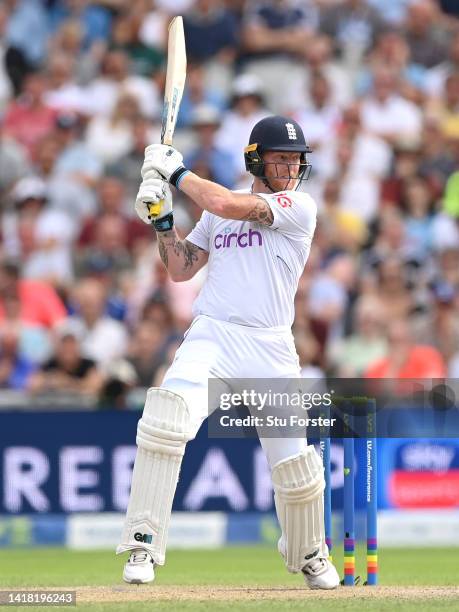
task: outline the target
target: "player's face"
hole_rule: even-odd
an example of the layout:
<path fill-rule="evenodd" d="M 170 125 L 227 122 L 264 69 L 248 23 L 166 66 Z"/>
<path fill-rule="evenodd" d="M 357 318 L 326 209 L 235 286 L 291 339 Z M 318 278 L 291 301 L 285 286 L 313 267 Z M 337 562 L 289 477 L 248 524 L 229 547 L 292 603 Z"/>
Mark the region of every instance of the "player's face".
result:
<path fill-rule="evenodd" d="M 296 188 L 298 174 L 300 170 L 300 162 L 301 154 L 298 152 L 276 151 L 267 151 L 263 157 L 265 164 L 265 175 L 268 180 L 271 187 L 276 191 L 292 190 Z"/>

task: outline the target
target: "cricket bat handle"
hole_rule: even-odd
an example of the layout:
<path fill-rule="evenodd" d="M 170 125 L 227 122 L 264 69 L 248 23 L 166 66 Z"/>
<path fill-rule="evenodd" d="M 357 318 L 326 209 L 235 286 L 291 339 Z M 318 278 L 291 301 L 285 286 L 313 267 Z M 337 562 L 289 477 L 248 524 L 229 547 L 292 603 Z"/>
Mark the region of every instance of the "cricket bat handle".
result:
<path fill-rule="evenodd" d="M 161 200 L 157 202 L 145 202 L 148 208 L 149 215 L 153 220 L 157 218 L 161 211 L 162 207 L 164 203 L 164 200 Z M 165 137 L 161 142 L 161 144 L 172 145 L 172 139 Z"/>

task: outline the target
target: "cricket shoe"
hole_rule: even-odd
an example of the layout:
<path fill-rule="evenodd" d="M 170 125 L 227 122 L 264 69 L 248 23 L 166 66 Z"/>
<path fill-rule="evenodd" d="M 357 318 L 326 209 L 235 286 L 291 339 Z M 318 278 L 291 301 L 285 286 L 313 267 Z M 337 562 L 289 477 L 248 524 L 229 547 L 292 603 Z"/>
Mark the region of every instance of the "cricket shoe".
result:
<path fill-rule="evenodd" d="M 154 562 L 152 557 L 148 551 L 139 548 L 132 550 L 129 558 L 124 567 L 123 576 L 124 581 L 131 584 L 142 584 L 150 582 L 154 580 Z"/>
<path fill-rule="evenodd" d="M 302 568 L 302 571 L 304 578 L 310 589 L 322 589 L 326 590 L 338 588 L 340 581 L 339 576 L 333 564 L 326 557 L 315 557 Z"/>

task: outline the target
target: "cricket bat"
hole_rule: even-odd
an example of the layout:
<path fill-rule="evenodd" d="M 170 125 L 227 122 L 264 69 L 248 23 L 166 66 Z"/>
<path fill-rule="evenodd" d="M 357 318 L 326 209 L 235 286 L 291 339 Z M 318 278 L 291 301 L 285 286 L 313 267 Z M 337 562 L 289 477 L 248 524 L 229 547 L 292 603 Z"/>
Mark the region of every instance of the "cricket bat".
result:
<path fill-rule="evenodd" d="M 183 20 L 181 16 L 176 16 L 172 20 L 169 26 L 168 33 L 168 49 L 166 79 L 161 130 L 161 144 L 172 145 L 173 138 L 186 78 L 186 53 Z M 148 204 L 150 214 L 153 218 L 160 214 L 162 201 Z"/>

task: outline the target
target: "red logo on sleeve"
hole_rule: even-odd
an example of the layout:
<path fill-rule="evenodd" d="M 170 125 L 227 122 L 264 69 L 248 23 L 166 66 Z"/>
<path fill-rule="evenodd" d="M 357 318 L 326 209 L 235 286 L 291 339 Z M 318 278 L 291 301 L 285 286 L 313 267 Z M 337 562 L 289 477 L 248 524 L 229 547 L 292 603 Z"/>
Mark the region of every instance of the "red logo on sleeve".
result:
<path fill-rule="evenodd" d="M 285 193 L 281 193 L 276 196 L 277 203 L 283 208 L 290 207 L 291 207 L 293 203 L 290 197 L 288 197 Z"/>

